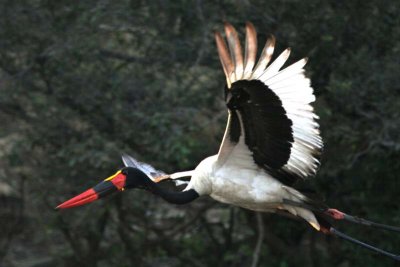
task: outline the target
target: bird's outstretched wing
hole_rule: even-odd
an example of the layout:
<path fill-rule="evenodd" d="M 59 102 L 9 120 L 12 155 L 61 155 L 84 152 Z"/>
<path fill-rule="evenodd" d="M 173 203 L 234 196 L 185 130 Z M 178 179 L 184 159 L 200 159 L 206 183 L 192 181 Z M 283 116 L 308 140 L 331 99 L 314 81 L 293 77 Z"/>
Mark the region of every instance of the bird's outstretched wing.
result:
<path fill-rule="evenodd" d="M 217 165 L 222 166 L 229 160 L 236 157 L 236 162 L 251 161 L 285 184 L 290 185 L 299 179 L 315 174 L 319 163 L 318 159 L 323 146 L 322 140 L 319 134 L 318 116 L 313 113 L 313 108 L 310 104 L 315 98 L 309 79 L 305 77 L 303 68 L 307 61 L 303 59 L 281 70 L 281 68 L 289 57 L 290 49 L 284 50 L 272 63 L 268 65 L 273 53 L 276 39 L 271 35 L 266 44 L 256 65 L 257 43 L 257 35 L 254 26 L 248 22 L 246 28 L 245 54 L 243 56 L 240 42 L 236 31 L 230 23 L 225 23 L 225 30 L 228 46 L 219 32 L 215 33 L 216 42 L 220 59 L 226 76 L 225 98 L 229 113 L 228 122 L 222 143 L 219 151 Z"/>
<path fill-rule="evenodd" d="M 181 172 L 172 174 L 167 174 L 164 172 L 156 169 L 152 166 L 146 163 L 137 160 L 131 156 L 126 154 L 122 154 L 122 160 L 125 166 L 128 167 L 132 167 L 137 168 L 143 172 L 151 179 L 155 182 L 159 183 L 159 182 L 172 179 L 175 183 L 175 185 L 180 186 L 178 185 L 187 184 L 190 180 L 190 179 L 186 177 L 189 177 L 192 175 L 192 171 Z"/>
<path fill-rule="evenodd" d="M 141 162 L 130 156 L 126 154 L 122 154 L 122 160 L 125 166 L 128 167 L 132 167 L 137 168 L 143 172 L 150 178 L 154 180 L 155 179 L 159 177 L 160 177 L 168 175 L 164 172 L 156 169 L 150 165 L 146 163 Z"/>

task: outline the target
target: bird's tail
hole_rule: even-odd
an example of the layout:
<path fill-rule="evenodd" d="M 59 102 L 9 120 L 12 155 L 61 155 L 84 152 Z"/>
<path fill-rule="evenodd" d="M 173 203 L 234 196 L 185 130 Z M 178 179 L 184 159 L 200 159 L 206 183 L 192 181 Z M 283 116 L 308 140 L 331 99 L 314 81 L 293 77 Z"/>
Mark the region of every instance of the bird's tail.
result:
<path fill-rule="evenodd" d="M 363 242 L 343 233 L 334 227 L 333 228 L 334 221 L 344 221 L 378 229 L 396 232 L 400 232 L 400 227 L 392 226 L 378 223 L 374 222 L 361 218 L 350 215 L 336 209 L 313 205 L 313 203 L 309 203 L 305 202 L 301 203 L 294 201 L 285 199 L 284 202 L 285 204 L 299 207 L 312 211 L 315 215 L 320 225 L 320 231 L 328 235 L 333 235 L 345 240 L 348 241 L 375 252 L 389 257 L 395 260 L 400 261 L 400 255 L 395 254 L 381 249 L 371 245 Z"/>

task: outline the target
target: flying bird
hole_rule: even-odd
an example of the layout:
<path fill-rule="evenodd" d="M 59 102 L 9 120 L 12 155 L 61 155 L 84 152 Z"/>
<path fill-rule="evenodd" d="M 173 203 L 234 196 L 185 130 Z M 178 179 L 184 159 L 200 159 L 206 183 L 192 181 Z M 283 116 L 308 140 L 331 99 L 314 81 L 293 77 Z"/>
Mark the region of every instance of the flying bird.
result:
<path fill-rule="evenodd" d="M 399 256 L 359 241 L 341 232 L 332 226 L 336 220 L 343 220 L 373 227 L 399 232 L 400 228 L 376 223 L 352 216 L 313 200 L 296 188 L 296 183 L 316 174 L 323 145 L 319 129 L 318 118 L 310 104 L 315 100 L 310 81 L 305 75 L 304 67 L 308 60 L 304 58 L 282 69 L 291 52 L 289 48 L 283 51 L 274 61 L 270 63 L 275 47 L 275 36 L 269 37 L 257 61 L 257 35 L 254 25 L 248 22 L 245 28 L 246 35 L 244 53 L 237 32 L 231 24 L 225 23 L 224 27 L 227 44 L 220 32 L 215 32 L 216 45 L 226 80 L 224 91 L 228 116 L 226 129 L 218 154 L 205 158 L 194 170 L 167 174 L 158 170 L 127 155 L 122 156 L 125 167 L 120 170 L 94 187 L 59 205 L 56 209 L 62 209 L 74 207 L 89 203 L 112 193 L 132 188 L 137 188 L 147 190 L 171 203 L 178 204 L 186 204 L 205 194 L 217 201 L 260 212 L 285 212 L 303 219 L 316 230 L 326 234 L 331 234 L 397 260 L 400 260 Z M 182 192 L 169 191 L 160 186 L 159 182 L 171 179 L 177 181 L 185 177 L 190 177 L 190 181 Z"/>

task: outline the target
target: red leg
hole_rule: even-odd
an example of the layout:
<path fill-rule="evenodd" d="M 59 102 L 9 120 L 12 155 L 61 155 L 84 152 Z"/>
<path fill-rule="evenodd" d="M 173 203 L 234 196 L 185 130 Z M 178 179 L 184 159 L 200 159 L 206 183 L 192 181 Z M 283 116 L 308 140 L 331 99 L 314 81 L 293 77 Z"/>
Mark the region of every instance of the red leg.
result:
<path fill-rule="evenodd" d="M 341 220 L 345 218 L 345 214 L 342 212 L 336 209 L 329 209 L 324 212 L 333 218 L 337 220 Z"/>

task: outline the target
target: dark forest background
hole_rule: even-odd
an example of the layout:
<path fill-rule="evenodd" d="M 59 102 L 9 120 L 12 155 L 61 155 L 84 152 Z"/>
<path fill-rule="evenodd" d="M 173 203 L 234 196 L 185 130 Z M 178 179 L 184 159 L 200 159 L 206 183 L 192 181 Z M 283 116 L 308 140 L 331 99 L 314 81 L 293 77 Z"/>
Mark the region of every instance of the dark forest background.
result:
<path fill-rule="evenodd" d="M 394 225 L 400 225 L 399 182 L 400 164 L 400 5 L 398 1 L 366 0 L 320 0 L 174 1 L 77 1 L 1 0 L 0 8 L 0 267 L 88 266 L 251 266 L 259 256 L 258 266 L 394 266 L 393 261 L 339 240 L 316 233 L 305 223 L 270 214 L 257 215 L 253 212 L 220 204 L 206 197 L 184 207 L 170 205 L 147 193 L 135 190 L 84 207 L 55 213 L 54 206 L 113 174 L 122 164 L 120 156 L 124 151 L 167 172 L 190 169 L 203 158 L 216 153 L 224 130 L 226 115 L 223 99 L 224 76 L 214 44 L 213 30 L 222 30 L 223 21 L 231 21 L 242 34 L 245 21 L 252 21 L 258 30 L 260 47 L 270 33 L 278 37 L 275 55 L 287 47 L 293 48 L 289 63 L 308 56 L 307 75 L 311 77 L 317 100 L 314 105 L 319 116 L 325 149 L 319 174 L 307 183 L 319 191 L 328 204 L 355 215 Z M 338 229 L 391 251 L 400 253 L 400 236 L 340 223 Z M 260 253 L 255 250 L 258 236 L 263 236 Z"/>

